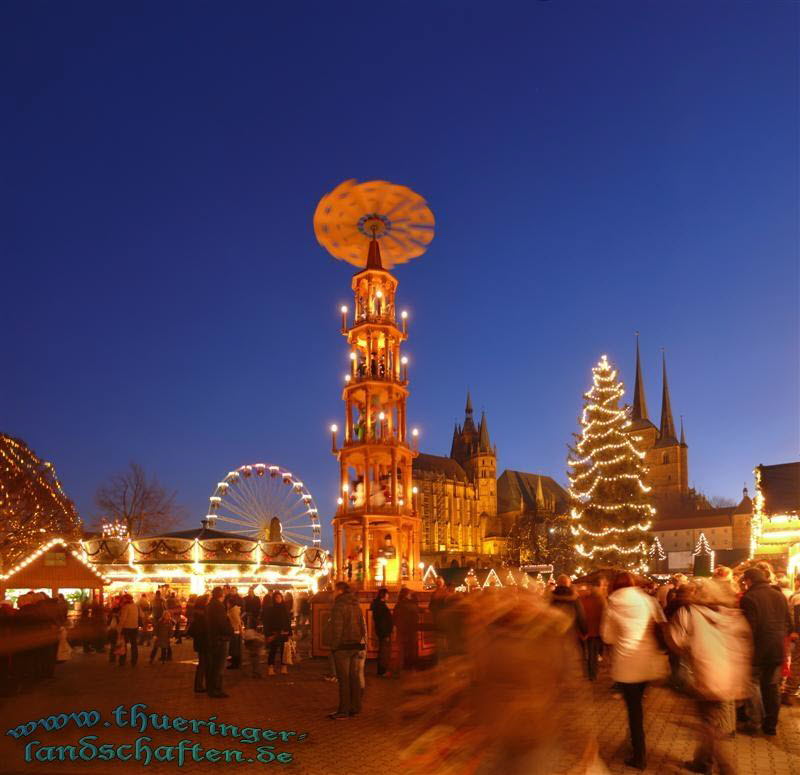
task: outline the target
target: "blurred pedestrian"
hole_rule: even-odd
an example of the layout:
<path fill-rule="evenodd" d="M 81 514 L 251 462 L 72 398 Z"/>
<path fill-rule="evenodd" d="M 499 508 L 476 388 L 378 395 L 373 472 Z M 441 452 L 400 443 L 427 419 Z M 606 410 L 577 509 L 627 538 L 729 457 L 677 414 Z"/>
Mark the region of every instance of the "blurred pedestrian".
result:
<path fill-rule="evenodd" d="M 392 613 L 394 626 L 397 633 L 397 655 L 394 674 L 399 676 L 402 669 L 416 669 L 418 658 L 418 636 L 420 612 L 417 602 L 408 588 L 402 587 L 398 595 L 398 599 Z"/>
<path fill-rule="evenodd" d="M 583 586 L 579 600 L 583 610 L 586 628 L 584 643 L 584 653 L 588 678 L 592 681 L 596 680 L 598 671 L 598 664 L 603 648 L 603 644 L 600 631 L 602 620 L 606 605 L 606 598 L 602 596 L 597 586 L 593 584 Z"/>
<path fill-rule="evenodd" d="M 735 730 L 734 701 L 749 696 L 751 682 L 752 640 L 750 629 L 741 611 L 737 607 L 736 595 L 730 585 L 721 585 L 717 580 L 697 579 L 694 584 L 695 592 L 690 603 L 680 608 L 667 627 L 669 645 L 679 650 L 689 662 L 693 678 L 692 691 L 702 723 L 701 735 L 692 760 L 683 766 L 690 771 L 710 775 L 715 763 L 721 775 L 736 775 L 731 735 Z"/>
<path fill-rule="evenodd" d="M 666 673 L 666 662 L 653 629 L 664 622 L 664 614 L 656 601 L 636 585 L 635 577 L 629 572 L 621 572 L 615 578 L 601 628 L 603 640 L 612 647 L 612 678 L 619 686 L 626 704 L 633 754 L 625 761 L 626 765 L 641 770 L 646 769 L 646 751 L 643 714 L 643 697 L 648 682 L 662 678 Z"/>
<path fill-rule="evenodd" d="M 586 623 L 583 608 L 573 587 L 571 578 L 564 573 L 557 577 L 556 585 L 551 591 L 550 604 L 567 616 L 572 630 L 579 641 L 586 633 Z"/>

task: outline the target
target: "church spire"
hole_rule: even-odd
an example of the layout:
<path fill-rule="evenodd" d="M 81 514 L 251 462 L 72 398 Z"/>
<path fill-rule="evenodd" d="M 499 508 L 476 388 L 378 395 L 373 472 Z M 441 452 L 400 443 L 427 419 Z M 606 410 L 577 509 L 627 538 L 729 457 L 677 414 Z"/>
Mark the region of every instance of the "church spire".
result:
<path fill-rule="evenodd" d="M 462 428 L 462 434 L 466 434 L 469 439 L 468 444 L 471 444 L 474 438 L 475 428 L 473 418 L 473 408 L 470 393 L 468 390 L 467 394 L 465 410 L 465 419 Z"/>
<path fill-rule="evenodd" d="M 460 430 L 456 421 L 454 425 L 454 429 L 452 441 L 451 445 L 450 458 L 456 459 L 459 452 L 460 434 Z"/>
<path fill-rule="evenodd" d="M 676 441 L 675 436 L 675 429 L 670 399 L 667 375 L 665 354 L 662 350 L 662 400 L 660 430 L 660 436 L 659 440 L 662 444 L 667 441 Z"/>
<path fill-rule="evenodd" d="M 492 449 L 490 441 L 487 422 L 485 412 L 482 412 L 481 419 L 479 426 L 479 451 L 484 452 L 491 453 Z"/>
<path fill-rule="evenodd" d="M 682 414 L 680 417 L 681 434 L 680 435 L 680 446 L 687 446 L 686 442 L 684 426 L 684 419 Z"/>
<path fill-rule="evenodd" d="M 649 418 L 646 404 L 644 384 L 642 374 L 639 347 L 639 335 L 637 331 L 636 336 L 636 369 L 634 397 L 631 419 L 634 421 L 647 421 Z"/>

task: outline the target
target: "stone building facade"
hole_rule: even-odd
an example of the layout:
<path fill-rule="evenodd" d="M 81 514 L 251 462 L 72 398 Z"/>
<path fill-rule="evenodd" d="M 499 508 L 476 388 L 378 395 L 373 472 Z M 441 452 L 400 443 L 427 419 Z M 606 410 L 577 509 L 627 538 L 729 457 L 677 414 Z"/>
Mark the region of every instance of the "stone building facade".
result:
<path fill-rule="evenodd" d="M 472 402 L 468 394 L 464 422 L 454 428 L 450 454 L 443 456 L 421 453 L 414 459 L 412 472 L 417 511 L 422 519 L 422 561 L 440 568 L 453 566 L 478 568 L 498 564 L 504 557 L 511 529 L 522 514 L 534 514 L 543 520 L 568 511 L 568 495 L 552 478 L 535 474 L 506 470 L 497 478 L 497 451 L 490 439 L 487 420 L 484 412 L 477 427 L 474 421 Z"/>

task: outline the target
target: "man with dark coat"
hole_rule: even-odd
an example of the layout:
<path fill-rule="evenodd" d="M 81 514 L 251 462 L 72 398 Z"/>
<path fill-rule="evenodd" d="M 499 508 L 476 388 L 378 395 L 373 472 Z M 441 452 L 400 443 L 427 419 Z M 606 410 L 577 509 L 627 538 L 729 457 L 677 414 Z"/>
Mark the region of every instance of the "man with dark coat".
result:
<path fill-rule="evenodd" d="M 223 672 L 227 655 L 228 643 L 233 633 L 233 628 L 228 617 L 223 600 L 223 587 L 215 587 L 212 591 L 212 595 L 206 609 L 206 628 L 208 651 L 206 685 L 208 696 L 224 698 L 229 696 L 222 691 Z"/>
<path fill-rule="evenodd" d="M 379 644 L 377 660 L 377 676 L 383 676 L 388 672 L 391 650 L 391 636 L 393 628 L 392 614 L 386 602 L 388 595 L 388 589 L 382 586 L 378 591 L 370 607 L 376 635 Z"/>
<path fill-rule="evenodd" d="M 752 630 L 754 649 L 754 679 L 759 689 L 763 706 L 762 730 L 764 734 L 772 736 L 776 734 L 780 704 L 781 667 L 784 657 L 784 641 L 792 626 L 786 597 L 777 589 L 771 586 L 767 577 L 760 568 L 754 567 L 744 571 L 743 580 L 747 590 L 740 601 L 740 606 Z M 750 722 L 757 722 L 756 718 L 751 718 Z"/>
<path fill-rule="evenodd" d="M 256 629 L 261 613 L 261 601 L 255 593 L 255 588 L 251 586 L 244 601 L 245 627 L 247 628 Z"/>

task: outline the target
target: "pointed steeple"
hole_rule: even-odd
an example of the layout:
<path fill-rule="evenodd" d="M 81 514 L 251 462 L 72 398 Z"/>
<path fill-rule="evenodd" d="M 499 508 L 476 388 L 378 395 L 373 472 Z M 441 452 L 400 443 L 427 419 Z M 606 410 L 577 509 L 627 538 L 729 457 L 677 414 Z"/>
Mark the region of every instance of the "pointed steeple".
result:
<path fill-rule="evenodd" d="M 543 489 L 542 484 L 542 476 L 537 476 L 537 482 L 536 497 L 537 509 L 544 509 L 545 505 L 545 501 Z"/>
<path fill-rule="evenodd" d="M 687 446 L 686 441 L 684 426 L 684 419 L 682 414 L 680 417 L 680 425 L 681 429 L 680 438 L 680 445 L 684 447 Z"/>
<path fill-rule="evenodd" d="M 659 444 L 663 445 L 667 443 L 677 443 L 674 423 L 670 399 L 667 375 L 665 354 L 662 350 L 662 397 L 661 416 L 659 436 Z"/>
<path fill-rule="evenodd" d="M 642 375 L 639 345 L 639 335 L 637 331 L 636 338 L 636 370 L 634 394 L 634 398 L 631 417 L 632 421 L 649 421 L 645 395 L 644 383 Z"/>
<path fill-rule="evenodd" d="M 451 446 L 450 457 L 455 459 L 458 453 L 458 449 L 460 440 L 460 431 L 457 423 L 454 423 L 454 429 L 453 436 Z"/>
<path fill-rule="evenodd" d="M 481 419 L 479 426 L 479 449 L 481 452 L 490 453 L 492 452 L 492 447 L 490 441 L 487 422 L 485 412 L 482 412 Z"/>
<path fill-rule="evenodd" d="M 368 258 L 366 266 L 367 269 L 374 269 L 383 270 L 379 245 L 379 241 L 373 238 L 369 244 L 369 249 Z"/>
<path fill-rule="evenodd" d="M 465 410 L 465 418 L 462 431 L 463 433 L 472 434 L 476 433 L 473 419 L 473 410 L 470 393 L 468 390 L 467 394 Z"/>

